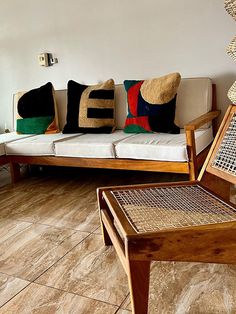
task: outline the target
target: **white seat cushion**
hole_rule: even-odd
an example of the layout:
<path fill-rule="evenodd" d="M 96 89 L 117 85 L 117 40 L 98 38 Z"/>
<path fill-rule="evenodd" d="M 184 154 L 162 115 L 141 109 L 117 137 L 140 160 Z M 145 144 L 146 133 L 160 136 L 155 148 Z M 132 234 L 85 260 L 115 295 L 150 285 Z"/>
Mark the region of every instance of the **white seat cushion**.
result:
<path fill-rule="evenodd" d="M 122 130 L 118 130 L 113 133 L 109 134 L 85 134 L 79 137 L 76 137 L 71 139 L 65 140 L 55 143 L 55 152 L 56 156 L 72 157 L 95 158 L 115 158 L 114 145 L 119 141 L 133 135 L 129 134 L 125 134 Z"/>
<path fill-rule="evenodd" d="M 5 154 L 5 148 L 3 143 L 1 143 L 0 146 L 0 156 L 6 155 Z"/>
<path fill-rule="evenodd" d="M 35 135 L 35 136 L 11 142 L 5 144 L 6 154 L 9 155 L 16 155 L 33 156 L 37 156 L 54 155 L 54 146 L 56 142 L 62 140 L 66 138 L 70 138 L 75 136 L 79 136 L 81 134 L 67 134 L 57 133 L 55 134 L 45 134 Z"/>
<path fill-rule="evenodd" d="M 5 143 L 7 143 L 13 141 L 22 139 L 34 136 L 35 135 L 23 134 L 19 134 L 15 132 L 9 132 L 11 133 L 6 133 L 0 134 L 0 144 Z"/>
<path fill-rule="evenodd" d="M 11 133 L 6 133 L 0 134 L 0 156 L 4 155 L 6 154 L 5 147 L 5 143 L 6 143 L 22 139 L 27 138 L 32 136 L 34 135 L 27 135 L 29 134 L 23 135 L 25 134 L 19 134 L 15 132 L 9 132 Z"/>
<path fill-rule="evenodd" d="M 170 134 L 159 133 L 145 134 L 138 134 L 130 138 L 125 139 L 116 144 L 115 146 L 116 158 L 123 158 L 140 159 L 147 160 L 170 161 L 174 161 L 183 162 L 188 161 L 188 158 L 186 146 L 186 141 L 185 134 L 183 129 L 181 129 L 181 133 L 176 135 Z M 203 130 L 199 130 L 195 132 L 196 142 L 196 150 L 198 154 L 206 147 L 210 144 L 213 139 L 212 129 L 211 127 Z"/>

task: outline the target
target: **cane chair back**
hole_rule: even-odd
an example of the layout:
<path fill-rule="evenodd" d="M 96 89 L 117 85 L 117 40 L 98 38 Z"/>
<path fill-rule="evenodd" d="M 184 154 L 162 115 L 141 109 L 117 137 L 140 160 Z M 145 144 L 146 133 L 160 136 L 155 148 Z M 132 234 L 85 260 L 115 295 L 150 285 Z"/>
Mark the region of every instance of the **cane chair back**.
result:
<path fill-rule="evenodd" d="M 236 185 L 236 106 L 231 105 L 229 108 L 221 125 L 221 127 L 213 144 L 210 152 L 206 161 L 206 167 L 203 167 L 203 169 L 212 174 Z"/>

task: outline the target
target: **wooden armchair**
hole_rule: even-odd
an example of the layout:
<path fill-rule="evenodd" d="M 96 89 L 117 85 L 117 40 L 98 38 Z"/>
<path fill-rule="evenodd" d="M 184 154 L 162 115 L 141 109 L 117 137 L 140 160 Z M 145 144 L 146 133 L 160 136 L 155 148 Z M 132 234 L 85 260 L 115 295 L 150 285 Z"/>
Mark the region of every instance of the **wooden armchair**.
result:
<path fill-rule="evenodd" d="M 229 197 L 230 184 L 236 184 L 236 106 L 230 106 L 227 111 L 201 171 L 198 180 L 186 182 L 112 187 L 98 189 L 98 198 L 103 236 L 105 245 L 113 244 L 124 268 L 128 276 L 132 307 L 132 312 L 136 314 L 148 313 L 148 301 L 150 266 L 151 261 L 177 261 L 236 264 L 236 206 L 228 201 Z M 196 120 L 194 124 L 197 125 L 203 121 Z M 193 128 L 189 126 L 189 131 Z"/>

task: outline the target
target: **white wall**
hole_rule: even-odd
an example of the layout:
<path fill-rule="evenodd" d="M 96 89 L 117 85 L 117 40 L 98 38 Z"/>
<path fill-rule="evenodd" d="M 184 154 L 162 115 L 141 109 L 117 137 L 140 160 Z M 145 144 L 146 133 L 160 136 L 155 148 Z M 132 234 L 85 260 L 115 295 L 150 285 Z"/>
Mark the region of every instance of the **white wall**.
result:
<path fill-rule="evenodd" d="M 224 111 L 230 102 L 226 96 L 227 90 L 236 78 L 236 64 L 225 53 L 226 47 L 236 33 L 236 22 L 224 11 L 224 0 L 102 0 L 98 1 L 78 0 L 0 0 L 0 132 L 4 127 L 4 122 L 12 129 L 12 93 L 21 90 L 26 90 L 37 87 L 49 81 L 53 83 L 56 89 L 66 88 L 67 80 L 73 79 L 83 83 L 92 83 L 112 77 L 117 83 L 129 78 L 139 79 L 155 77 L 174 71 L 179 71 L 183 77 L 202 76 L 211 76 L 217 85 L 218 107 Z M 49 68 L 39 66 L 37 62 L 37 54 L 46 51 L 51 52 L 59 59 L 59 63 Z"/>

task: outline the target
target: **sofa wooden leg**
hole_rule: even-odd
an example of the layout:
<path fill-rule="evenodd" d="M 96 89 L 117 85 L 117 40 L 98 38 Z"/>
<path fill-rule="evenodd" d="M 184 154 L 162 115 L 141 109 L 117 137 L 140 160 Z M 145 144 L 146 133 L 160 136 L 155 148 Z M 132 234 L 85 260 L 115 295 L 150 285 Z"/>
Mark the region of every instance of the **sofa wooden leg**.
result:
<path fill-rule="evenodd" d="M 189 181 L 195 181 L 197 178 L 197 172 L 196 167 L 195 167 L 191 165 L 190 164 L 189 175 Z"/>
<path fill-rule="evenodd" d="M 197 175 L 198 173 L 198 168 L 196 154 L 195 139 L 195 135 L 193 130 L 186 130 L 186 138 L 187 148 L 189 160 L 189 180 L 191 181 L 196 180 Z"/>
<path fill-rule="evenodd" d="M 132 313 L 137 314 L 147 314 L 148 312 L 149 287 L 150 271 L 150 261 L 137 261 L 129 260 L 128 263 L 128 276 L 130 292 L 130 295 L 132 307 Z"/>
<path fill-rule="evenodd" d="M 14 163 L 10 162 L 10 167 L 11 177 L 12 183 L 16 183 L 17 182 L 21 179 L 20 166 L 18 163 Z"/>

